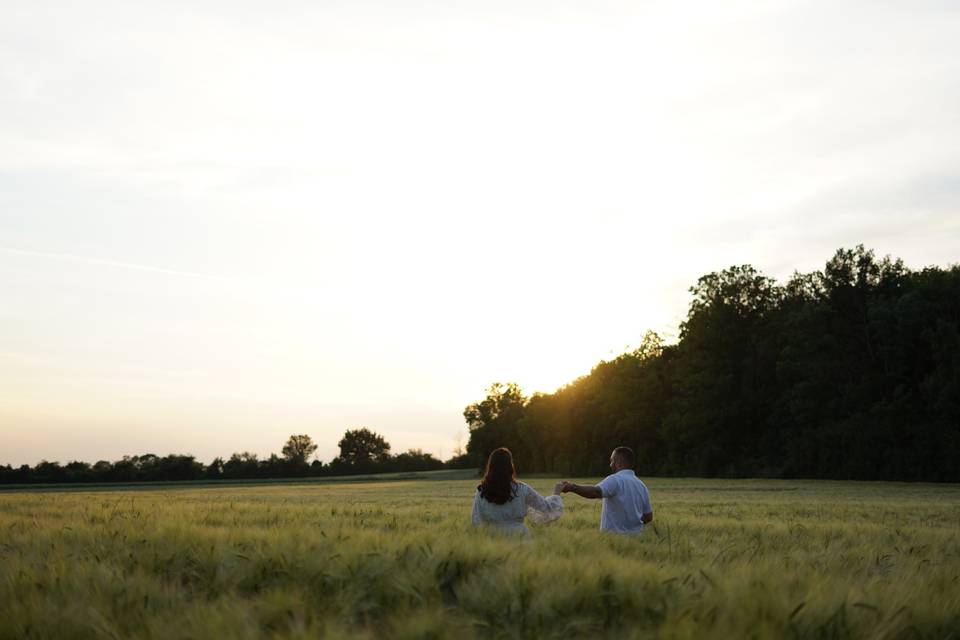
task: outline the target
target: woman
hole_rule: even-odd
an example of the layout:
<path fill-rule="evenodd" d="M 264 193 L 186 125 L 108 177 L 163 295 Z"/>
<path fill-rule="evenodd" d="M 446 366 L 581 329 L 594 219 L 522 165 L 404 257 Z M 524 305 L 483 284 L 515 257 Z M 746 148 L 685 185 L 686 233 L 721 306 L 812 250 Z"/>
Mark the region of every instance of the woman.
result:
<path fill-rule="evenodd" d="M 560 494 L 563 483 L 557 483 L 554 488 L 554 494 L 545 498 L 528 485 L 517 480 L 511 452 L 506 448 L 498 448 L 491 453 L 488 459 L 483 479 L 476 492 L 473 508 L 472 521 L 474 526 L 485 524 L 507 531 L 529 536 L 529 531 L 524 523 L 524 516 L 529 517 L 534 523 L 543 523 L 555 520 L 563 514 L 563 503 Z"/>

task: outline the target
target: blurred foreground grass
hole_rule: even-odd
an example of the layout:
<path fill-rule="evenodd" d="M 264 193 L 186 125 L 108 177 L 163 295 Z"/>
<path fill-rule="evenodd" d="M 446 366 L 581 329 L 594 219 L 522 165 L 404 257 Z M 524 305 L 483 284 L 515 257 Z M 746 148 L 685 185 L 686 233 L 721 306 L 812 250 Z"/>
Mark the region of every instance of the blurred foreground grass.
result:
<path fill-rule="evenodd" d="M 651 637 L 674 638 L 943 638 L 960 636 L 960 486 L 783 481 L 649 480 L 657 520 L 640 539 L 599 534 L 599 503 L 565 495 L 567 513 L 557 523 L 533 528 L 533 539 L 525 542 L 470 529 L 469 518 L 475 480 L 435 480 L 59 493 L 0 493 L 0 638 L 230 638 L 397 637 L 420 638 Z M 545 494 L 554 481 L 534 478 L 530 484 Z"/>

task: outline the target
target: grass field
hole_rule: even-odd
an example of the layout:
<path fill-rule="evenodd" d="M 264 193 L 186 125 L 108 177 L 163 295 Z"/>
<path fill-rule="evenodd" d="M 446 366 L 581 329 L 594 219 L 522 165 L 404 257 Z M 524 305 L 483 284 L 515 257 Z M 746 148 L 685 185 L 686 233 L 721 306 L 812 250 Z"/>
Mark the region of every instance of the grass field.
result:
<path fill-rule="evenodd" d="M 534 529 L 528 543 L 468 527 L 475 480 L 434 479 L 78 492 L 0 492 L 0 638 L 215 638 L 402 637 L 410 638 L 651 637 L 674 638 L 960 638 L 960 486 L 781 481 L 648 480 L 657 520 L 641 539 L 599 534 L 599 503 L 566 495 L 567 513 L 557 522 Z M 546 493 L 553 480 L 533 479 L 532 486 Z"/>

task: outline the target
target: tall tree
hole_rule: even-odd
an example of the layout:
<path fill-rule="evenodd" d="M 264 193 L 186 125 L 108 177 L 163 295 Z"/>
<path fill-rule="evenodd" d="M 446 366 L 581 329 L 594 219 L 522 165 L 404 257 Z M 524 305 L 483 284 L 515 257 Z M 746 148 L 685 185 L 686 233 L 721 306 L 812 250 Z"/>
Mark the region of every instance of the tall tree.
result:
<path fill-rule="evenodd" d="M 384 462 L 389 456 L 390 446 L 381 435 L 380 435 L 364 427 L 359 429 L 347 430 L 338 444 L 340 448 L 340 461 L 355 468 L 362 468 L 373 462 Z"/>
<path fill-rule="evenodd" d="M 471 432 L 467 448 L 468 453 L 480 462 L 484 461 L 491 451 L 501 446 L 507 446 L 522 457 L 522 439 L 517 430 L 519 423 L 523 417 L 527 399 L 517 383 L 497 383 L 491 385 L 484 400 L 466 407 L 463 414 Z"/>
<path fill-rule="evenodd" d="M 282 453 L 285 459 L 289 462 L 298 465 L 302 465 L 306 464 L 307 460 L 317 449 L 318 445 L 314 444 L 310 436 L 303 434 L 298 435 L 291 435 L 282 449 Z"/>

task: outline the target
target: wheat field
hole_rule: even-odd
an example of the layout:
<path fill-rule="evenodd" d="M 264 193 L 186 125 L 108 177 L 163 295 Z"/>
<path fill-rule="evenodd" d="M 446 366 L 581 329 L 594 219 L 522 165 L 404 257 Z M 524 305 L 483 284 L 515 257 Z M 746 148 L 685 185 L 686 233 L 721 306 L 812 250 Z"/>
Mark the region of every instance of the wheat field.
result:
<path fill-rule="evenodd" d="M 657 521 L 638 539 L 598 533 L 599 503 L 568 495 L 563 519 L 535 528 L 528 541 L 471 529 L 469 522 L 475 479 L 453 479 L 441 473 L 429 479 L 65 492 L 0 492 L 0 639 L 47 638 L 563 638 L 960 638 L 960 487 L 954 485 L 748 480 L 649 479 Z M 549 492 L 553 478 L 529 481 L 540 492 Z"/>

